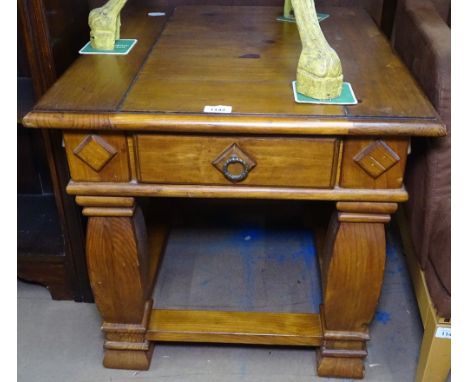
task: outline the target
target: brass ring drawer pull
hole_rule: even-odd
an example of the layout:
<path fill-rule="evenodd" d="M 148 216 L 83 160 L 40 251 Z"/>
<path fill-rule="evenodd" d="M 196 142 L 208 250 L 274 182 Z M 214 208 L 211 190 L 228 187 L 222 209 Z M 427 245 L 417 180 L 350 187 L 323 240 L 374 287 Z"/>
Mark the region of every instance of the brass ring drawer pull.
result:
<path fill-rule="evenodd" d="M 248 175 L 250 169 L 249 166 L 246 161 L 245 161 L 237 156 L 233 155 L 228 159 L 225 162 L 223 166 L 222 171 L 225 177 L 229 180 L 233 182 L 238 182 L 244 180 Z M 242 172 L 238 174 L 233 174 L 229 171 L 228 167 L 232 164 L 237 164 L 235 163 L 241 164 L 243 168 Z"/>

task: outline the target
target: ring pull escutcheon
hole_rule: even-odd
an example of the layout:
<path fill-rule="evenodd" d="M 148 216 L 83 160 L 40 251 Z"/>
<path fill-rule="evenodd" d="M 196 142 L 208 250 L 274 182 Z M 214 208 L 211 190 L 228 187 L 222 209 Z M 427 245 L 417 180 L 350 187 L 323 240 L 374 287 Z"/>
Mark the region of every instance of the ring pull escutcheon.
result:
<path fill-rule="evenodd" d="M 247 154 L 236 144 L 232 144 L 219 156 L 215 159 L 212 163 L 224 176 L 228 181 L 235 183 L 240 182 L 246 179 L 252 169 L 256 166 L 256 162 Z M 232 165 L 239 165 L 242 167 L 242 171 L 232 172 Z"/>

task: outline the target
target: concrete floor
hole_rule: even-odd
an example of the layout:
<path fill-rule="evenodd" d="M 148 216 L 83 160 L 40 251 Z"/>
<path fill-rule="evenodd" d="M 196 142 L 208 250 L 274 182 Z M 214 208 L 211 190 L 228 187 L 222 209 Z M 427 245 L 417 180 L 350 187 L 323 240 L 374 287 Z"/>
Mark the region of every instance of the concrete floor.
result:
<path fill-rule="evenodd" d="M 320 288 L 313 237 L 298 217 L 303 205 L 294 204 L 279 212 L 268 204 L 263 212 L 256 208 L 233 206 L 232 214 L 213 205 L 197 206 L 197 214 L 181 214 L 174 224 L 154 294 L 156 305 L 162 308 L 176 308 L 308 312 L 317 312 L 320 301 Z M 269 382 L 344 381 L 316 377 L 314 349 L 215 345 L 157 344 L 150 371 L 140 372 L 104 369 L 101 364 L 102 354 L 102 337 L 100 333 L 100 319 L 94 304 L 52 301 L 46 289 L 39 286 L 18 282 L 18 381 L 23 382 L 122 382 L 126 381 L 193 382 L 203 381 L 230 382 L 236 381 Z M 412 382 L 414 378 L 422 330 L 417 308 L 404 260 L 398 235 L 390 228 L 388 234 L 386 271 L 382 296 L 371 330 L 372 339 L 368 347 L 369 356 L 366 361 L 366 381 L 396 382 Z M 189 211 L 194 206 L 187 205 Z"/>

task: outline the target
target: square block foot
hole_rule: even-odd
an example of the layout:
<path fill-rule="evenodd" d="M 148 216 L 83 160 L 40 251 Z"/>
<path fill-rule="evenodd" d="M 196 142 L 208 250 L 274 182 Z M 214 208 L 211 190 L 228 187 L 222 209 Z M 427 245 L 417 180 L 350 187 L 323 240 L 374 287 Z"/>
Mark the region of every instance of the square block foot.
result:
<path fill-rule="evenodd" d="M 147 370 L 149 369 L 154 348 L 154 343 L 150 343 L 149 350 L 145 351 L 139 350 L 105 350 L 103 362 L 103 366 L 107 368 L 117 369 L 138 370 Z"/>
<path fill-rule="evenodd" d="M 363 360 L 359 358 L 355 358 L 323 357 L 319 348 L 316 352 L 317 356 L 317 372 L 318 376 L 323 377 L 345 378 L 360 379 L 364 378 L 364 364 Z"/>

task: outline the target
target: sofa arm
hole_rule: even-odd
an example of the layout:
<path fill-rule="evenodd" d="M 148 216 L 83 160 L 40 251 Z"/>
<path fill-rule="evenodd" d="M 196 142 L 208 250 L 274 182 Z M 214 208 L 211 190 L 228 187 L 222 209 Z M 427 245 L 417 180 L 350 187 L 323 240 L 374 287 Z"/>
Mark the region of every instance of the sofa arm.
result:
<path fill-rule="evenodd" d="M 447 214 L 450 218 L 450 210 L 440 211 L 442 200 L 450 198 L 450 181 L 451 177 L 450 160 L 450 108 L 451 98 L 450 94 L 451 66 L 450 29 L 440 15 L 430 0 L 399 0 L 395 21 L 393 40 L 394 47 L 419 83 L 441 116 L 447 127 L 449 136 L 436 139 L 414 139 L 413 144 L 413 153 L 408 159 L 405 183 L 410 197 L 406 207 L 412 237 L 420 264 L 424 270 L 428 262 L 435 253 L 430 251 L 433 244 L 434 234 L 438 232 L 451 232 L 440 226 L 440 213 Z M 450 264 L 450 246 L 441 246 L 437 255 Z"/>
<path fill-rule="evenodd" d="M 427 0 L 400 0 L 396 13 L 393 40 L 394 48 L 400 55 L 407 66 L 419 82 L 426 94 L 450 129 L 451 55 L 451 32 L 449 27 L 439 14 L 432 2 Z"/>

